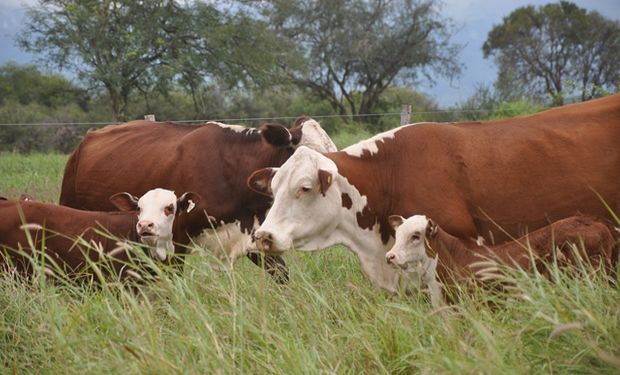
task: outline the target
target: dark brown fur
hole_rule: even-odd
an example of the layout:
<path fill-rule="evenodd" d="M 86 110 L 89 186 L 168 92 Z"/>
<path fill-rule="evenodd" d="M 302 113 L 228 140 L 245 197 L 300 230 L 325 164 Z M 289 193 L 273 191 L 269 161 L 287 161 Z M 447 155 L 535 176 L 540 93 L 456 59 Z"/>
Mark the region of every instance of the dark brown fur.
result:
<path fill-rule="evenodd" d="M 429 224 L 425 234 L 427 255 L 433 257 L 438 254 L 437 273 L 441 281 L 447 284 L 460 283 L 477 278 L 476 273 L 486 266 L 474 264 L 489 259 L 511 267 L 519 267 L 530 271 L 534 265 L 542 274 L 548 275 L 546 266 L 555 259 L 560 267 L 577 264 L 572 246 L 576 246 L 580 258 L 595 269 L 599 267 L 603 268 L 609 275 L 613 274 L 617 260 L 614 255 L 617 244 L 611 225 L 607 221 L 591 216 L 579 215 L 557 221 L 547 226 L 532 232 L 514 241 L 495 246 L 475 246 L 449 234 L 435 224 Z M 528 248 L 533 253 L 531 258 Z M 558 252 L 554 253 L 556 247 Z"/>
<path fill-rule="evenodd" d="M 134 121 L 123 125 L 113 126 L 90 132 L 71 155 L 66 165 L 60 198 L 60 204 L 79 209 L 109 211 L 115 209 L 108 201 L 108 197 L 121 190 L 139 197 L 150 189 L 160 187 L 176 191 L 196 191 L 203 199 L 189 216 L 188 234 L 195 236 L 215 225 L 240 221 L 242 230 L 249 232 L 252 228 L 255 216 L 263 220 L 271 199 L 249 189 L 245 181 L 253 171 L 265 167 L 277 167 L 284 163 L 293 152 L 292 144 L 299 141 L 302 127 L 298 124 L 291 129 L 291 140 L 283 127 L 274 125 L 265 126 L 262 133 L 246 130 L 241 133 L 212 124 L 196 125 L 192 126 L 144 121 Z M 266 256 L 265 261 L 268 271 L 281 280 L 286 280 L 288 274 L 274 274 L 274 267 L 287 270 L 282 259 L 270 259 L 275 256 Z M 255 264 L 262 264 L 259 256 L 248 255 Z M 210 224 L 203 210 L 217 220 Z"/>

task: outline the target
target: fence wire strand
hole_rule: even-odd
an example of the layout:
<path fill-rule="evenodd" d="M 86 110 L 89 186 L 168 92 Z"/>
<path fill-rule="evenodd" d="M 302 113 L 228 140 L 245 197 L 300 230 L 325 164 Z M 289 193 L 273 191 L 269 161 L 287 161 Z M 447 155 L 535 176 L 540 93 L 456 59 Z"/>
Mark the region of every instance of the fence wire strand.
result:
<path fill-rule="evenodd" d="M 190 124 L 195 123 L 218 122 L 244 122 L 259 121 L 282 120 L 293 120 L 300 116 L 280 116 L 278 117 L 259 117 L 237 118 L 210 119 L 206 120 L 202 119 L 188 120 L 164 120 L 160 121 L 156 120 L 156 122 L 169 122 Z M 0 123 L 0 126 L 83 126 L 117 125 L 125 122 L 116 122 L 110 121 L 108 122 L 52 122 L 30 123 Z M 401 116 L 401 112 L 387 112 L 385 113 L 376 113 L 349 115 L 344 116 L 336 114 L 328 115 L 306 115 L 314 119 L 320 119 L 344 117 L 354 118 L 359 117 Z M 419 115 L 439 114 L 452 113 L 479 113 L 492 111 L 487 109 L 474 109 L 472 110 L 449 110 L 427 111 L 411 112 L 410 116 Z"/>

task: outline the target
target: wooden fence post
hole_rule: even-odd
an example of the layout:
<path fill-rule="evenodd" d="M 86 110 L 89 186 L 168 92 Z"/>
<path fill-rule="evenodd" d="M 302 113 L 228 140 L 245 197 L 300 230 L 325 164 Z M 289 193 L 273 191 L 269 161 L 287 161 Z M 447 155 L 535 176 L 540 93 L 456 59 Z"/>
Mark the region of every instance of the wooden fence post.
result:
<path fill-rule="evenodd" d="M 412 107 L 411 105 L 401 105 L 400 125 L 405 125 L 410 123 L 410 119 Z"/>

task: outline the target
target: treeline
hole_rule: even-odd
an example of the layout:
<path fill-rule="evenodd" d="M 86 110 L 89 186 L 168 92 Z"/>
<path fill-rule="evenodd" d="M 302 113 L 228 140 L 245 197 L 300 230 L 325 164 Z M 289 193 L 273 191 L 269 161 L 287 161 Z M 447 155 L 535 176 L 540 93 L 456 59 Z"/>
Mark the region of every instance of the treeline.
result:
<path fill-rule="evenodd" d="M 412 105 L 413 121 L 448 121 L 487 118 L 533 112 L 543 105 L 560 105 L 573 99 L 586 100 L 618 91 L 620 84 L 620 24 L 566 1 L 537 7 L 529 6 L 516 9 L 491 30 L 482 50 L 486 58 L 493 58 L 500 71 L 493 86 L 481 87 L 469 99 L 447 112 L 439 112 L 437 104 L 416 89 L 419 83 L 458 77 L 463 67 L 457 58 L 462 47 L 450 40 L 458 30 L 442 13 L 440 0 L 336 0 L 191 2 L 118 0 L 110 1 L 41 0 L 28 11 L 24 31 L 15 37 L 22 49 L 35 54 L 63 76 L 31 66 L 6 65 L 0 68 L 0 123 L 108 123 L 136 119 L 153 112 L 159 120 L 276 118 L 306 114 L 325 117 L 320 120 L 329 132 L 362 129 L 372 133 L 399 125 L 398 113 L 402 104 Z M 23 126 L 0 126 L 0 150 L 27 152 L 33 150 L 70 150 L 88 126 Z"/>

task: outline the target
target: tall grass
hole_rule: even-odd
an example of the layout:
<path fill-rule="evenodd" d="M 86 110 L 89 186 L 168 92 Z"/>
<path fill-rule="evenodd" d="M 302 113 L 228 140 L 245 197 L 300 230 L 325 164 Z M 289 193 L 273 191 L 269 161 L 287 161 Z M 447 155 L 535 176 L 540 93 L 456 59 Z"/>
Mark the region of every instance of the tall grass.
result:
<path fill-rule="evenodd" d="M 508 273 L 514 284 L 508 291 L 500 293 L 477 289 L 448 307 L 434 311 L 425 293 L 391 296 L 373 287 L 362 274 L 357 259 L 342 246 L 317 253 L 291 252 L 285 256 L 291 270 L 290 284 L 278 286 L 260 269 L 242 258 L 231 272 L 218 271 L 214 259 L 201 255 L 191 255 L 182 274 L 164 273 L 159 281 L 131 290 L 112 282 L 100 288 L 55 282 L 25 283 L 5 274 L 0 276 L 0 373 L 127 374 L 193 373 L 288 374 L 327 373 L 425 374 L 446 373 L 528 374 L 533 373 L 590 373 L 617 374 L 620 370 L 620 290 L 596 274 L 572 279 L 559 271 L 556 282 L 514 270 Z M 0 181 L 3 190 L 10 185 L 19 194 L 29 186 L 45 186 L 41 181 L 60 181 L 62 156 L 29 156 L 24 160 L 4 154 L 0 155 L 0 170 L 21 175 L 21 171 L 28 170 L 30 175 L 13 182 Z M 47 186 L 51 202 L 58 196 L 58 186 Z M 42 187 L 35 194 L 48 196 Z"/>

